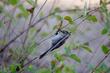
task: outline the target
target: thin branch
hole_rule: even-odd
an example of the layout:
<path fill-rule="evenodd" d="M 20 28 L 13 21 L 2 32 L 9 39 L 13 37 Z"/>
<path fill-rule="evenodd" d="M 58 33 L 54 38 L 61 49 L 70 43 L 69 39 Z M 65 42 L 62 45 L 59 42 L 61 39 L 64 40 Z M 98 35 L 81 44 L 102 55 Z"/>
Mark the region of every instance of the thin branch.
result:
<path fill-rule="evenodd" d="M 84 19 L 77 24 L 75 27 L 81 26 L 79 25 L 86 20 L 89 16 L 88 14 L 94 11 L 96 11 L 100 8 L 95 8 L 97 9 L 90 10 L 89 13 L 88 11 L 86 16 L 82 15 L 73 20 L 74 21 L 75 21 L 83 17 Z M 62 29 L 70 25 L 68 25 L 68 24 L 64 26 L 63 25 Z M 84 18 L 84 17 L 85 17 L 86 18 Z"/>
<path fill-rule="evenodd" d="M 93 52 L 91 57 L 87 64 L 89 65 L 95 56 L 93 56 L 97 53 L 98 49 L 96 49 L 95 52 Z M 104 42 L 105 38 L 102 40 L 101 41 L 100 43 L 99 41 L 99 45 L 100 45 Z M 99 37 L 95 39 L 98 39 L 104 37 L 102 36 Z M 82 73 L 85 73 L 86 69 L 86 66 L 83 71 L 85 71 Z M 99 48 L 99 46 L 95 47 L 98 48 Z"/>
<path fill-rule="evenodd" d="M 25 44 L 27 40 L 28 36 L 29 30 L 27 30 L 23 43 L 23 48 L 25 48 Z M 28 26 L 30 27 L 32 22 L 33 14 L 35 13 L 32 13 L 30 19 Z"/>
<path fill-rule="evenodd" d="M 34 21 L 39 14 L 41 10 L 42 10 L 45 5 L 47 1 L 48 0 L 45 0 L 45 1 L 37 13 L 33 21 L 32 20 L 34 16 L 34 11 L 32 12 L 30 20 L 28 25 L 29 25 L 30 28 L 31 23 L 34 22 Z M 25 45 L 26 41 L 28 37 L 29 30 L 28 30 L 25 37 L 23 44 L 24 45 Z M 37 4 L 36 5 L 37 1 L 36 3 L 37 0 L 35 2 L 34 9 L 35 11 L 35 8 Z M 38 31 L 39 30 L 37 30 L 36 35 Z M 23 46 L 23 47 L 24 47 L 24 46 Z"/>
<path fill-rule="evenodd" d="M 9 36 L 9 40 L 10 39 L 11 31 L 10 33 L 11 29 L 11 24 L 13 20 L 15 11 L 16 11 L 16 7 L 15 6 L 12 10 L 11 9 L 12 13 L 11 15 L 12 15 L 8 21 L 7 20 L 8 24 L 8 25 L 6 29 L 6 32 L 4 32 L 3 39 L 5 41 L 7 36 Z"/>
<path fill-rule="evenodd" d="M 42 10 L 45 5 L 47 1 L 48 0 L 45 0 L 45 1 L 37 13 L 33 19 L 33 23 L 34 22 L 36 18 L 39 14 L 41 10 Z"/>
<path fill-rule="evenodd" d="M 50 10 L 49 11 L 49 15 L 51 13 L 54 8 L 55 4 L 56 4 L 56 0 L 53 0 L 53 2 Z"/>
<path fill-rule="evenodd" d="M 110 54 L 110 50 L 104 57 L 96 66 L 91 72 L 91 73 L 95 73 L 93 72 L 103 63 Z"/>

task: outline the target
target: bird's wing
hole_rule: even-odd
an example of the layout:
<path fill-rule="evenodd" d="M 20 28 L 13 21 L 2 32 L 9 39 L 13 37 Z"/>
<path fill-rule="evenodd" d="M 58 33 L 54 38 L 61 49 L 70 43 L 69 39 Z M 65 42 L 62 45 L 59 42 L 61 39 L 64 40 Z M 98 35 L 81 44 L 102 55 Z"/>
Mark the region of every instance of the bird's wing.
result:
<path fill-rule="evenodd" d="M 62 38 L 62 36 L 58 35 L 57 35 L 53 37 L 52 40 L 52 46 L 56 45 Z"/>
<path fill-rule="evenodd" d="M 42 54 L 40 55 L 39 59 L 43 58 L 51 49 L 52 48 L 49 49 Z"/>
<path fill-rule="evenodd" d="M 52 44 L 50 48 L 42 54 L 40 55 L 39 59 L 43 58 L 48 52 L 50 52 L 59 47 L 65 43 L 65 39 L 67 38 L 59 36 L 58 36 L 54 36 L 56 37 L 52 38 Z"/>

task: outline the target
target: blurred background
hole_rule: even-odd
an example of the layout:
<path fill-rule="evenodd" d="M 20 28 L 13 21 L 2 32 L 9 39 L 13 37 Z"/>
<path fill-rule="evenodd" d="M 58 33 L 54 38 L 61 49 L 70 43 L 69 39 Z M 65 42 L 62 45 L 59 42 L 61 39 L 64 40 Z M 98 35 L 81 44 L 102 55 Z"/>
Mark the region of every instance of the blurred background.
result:
<path fill-rule="evenodd" d="M 110 73 L 110 54 L 109 50 L 110 46 L 110 0 L 0 0 L 0 73 L 16 73 L 20 71 L 18 70 L 23 70 L 19 73 L 94 73 Z M 66 30 L 72 33 L 71 34 L 71 35 L 64 45 L 57 49 L 53 51 L 40 60 L 38 59 L 33 60 L 33 58 L 37 57 L 47 50 L 51 45 L 51 43 L 50 39 L 60 27 L 61 30 Z"/>

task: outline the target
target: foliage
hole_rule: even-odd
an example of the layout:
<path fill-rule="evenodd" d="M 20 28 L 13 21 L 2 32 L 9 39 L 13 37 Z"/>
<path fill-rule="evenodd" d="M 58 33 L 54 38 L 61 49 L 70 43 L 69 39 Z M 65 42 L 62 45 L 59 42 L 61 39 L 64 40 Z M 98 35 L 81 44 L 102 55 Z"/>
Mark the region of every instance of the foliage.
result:
<path fill-rule="evenodd" d="M 8 0 L 9 3 L 13 5 L 15 5 L 20 1 L 18 0 L 13 0 L 15 1 L 12 0 Z"/>
<path fill-rule="evenodd" d="M 74 23 L 71 17 L 69 16 L 65 16 L 64 19 L 68 21 L 69 24 L 73 24 Z"/>
<path fill-rule="evenodd" d="M 101 73 L 99 72 L 108 73 L 110 72 L 110 68 L 105 64 L 103 63 L 100 67 L 96 69 L 95 73 Z"/>
<path fill-rule="evenodd" d="M 109 27 L 110 29 L 110 23 L 109 25 L 110 21 L 110 13 L 107 7 L 107 4 L 104 2 L 102 2 L 101 5 L 100 10 L 103 14 L 104 18 L 104 21 L 105 25 L 103 30 L 102 31 L 102 35 L 104 31 L 105 35 L 108 31 L 109 33 L 110 31 Z"/>
<path fill-rule="evenodd" d="M 79 57 L 74 54 L 71 54 L 70 57 L 76 61 L 80 63 L 81 61 Z"/>
<path fill-rule="evenodd" d="M 101 48 L 102 48 L 102 52 L 105 54 L 107 54 L 110 50 L 109 48 L 104 45 L 102 45 Z"/>
<path fill-rule="evenodd" d="M 90 21 L 95 22 L 97 22 L 97 19 L 95 15 L 89 15 L 87 19 Z"/>
<path fill-rule="evenodd" d="M 101 32 L 102 36 L 103 35 L 107 34 L 108 30 L 107 28 L 103 28 Z"/>
<path fill-rule="evenodd" d="M 85 49 L 87 51 L 91 53 L 92 51 L 90 47 L 86 45 L 81 45 L 81 47 Z"/>
<path fill-rule="evenodd" d="M 79 54 L 73 51 L 75 50 L 85 50 L 90 53 L 93 54 L 93 49 L 89 46 L 89 42 L 87 41 L 86 43 L 86 41 L 82 43 L 82 38 L 77 40 L 77 34 L 81 34 L 79 32 L 79 28 L 82 22 L 86 21 L 85 20 L 92 24 L 97 23 L 98 23 L 98 17 L 94 14 L 90 13 L 88 8 L 87 5 L 84 5 L 84 12 L 85 13 L 81 12 L 82 10 L 81 10 L 76 7 L 79 11 L 77 11 L 81 14 L 78 14 L 74 9 L 72 10 L 62 10 L 62 8 L 58 7 L 53 7 L 50 11 L 48 15 L 46 15 L 45 8 L 43 12 L 43 5 L 45 6 L 45 2 L 40 9 L 39 6 L 37 3 L 38 0 L 27 0 L 23 2 L 21 1 L 23 0 L 1 0 L 0 3 L 0 49 L 5 46 L 6 48 L 6 52 L 2 55 L 0 52 L 0 73 L 16 73 L 18 68 L 21 69 L 22 65 L 24 65 L 27 61 L 28 63 L 28 58 L 30 61 L 30 55 L 37 51 L 39 46 L 37 43 L 39 43 L 41 40 L 39 40 L 39 35 L 40 37 L 40 39 L 43 39 L 49 36 L 50 34 L 59 29 L 63 29 L 68 31 L 71 32 L 70 40 L 68 40 L 72 42 L 70 43 L 65 43 L 63 49 L 61 49 L 62 53 L 56 53 L 60 51 L 58 51 L 52 52 L 54 56 L 53 57 L 51 61 L 48 63 L 50 63 L 48 67 L 42 67 L 44 68 L 39 67 L 39 65 L 30 64 L 24 68 L 25 73 L 26 72 L 35 73 L 76 73 L 76 65 L 79 64 L 83 63 L 82 58 L 78 55 Z M 110 12 L 107 7 L 107 3 L 103 2 L 102 2 L 99 9 L 101 13 L 103 16 L 104 21 L 104 25 L 100 32 L 102 36 L 110 36 Z M 110 71 L 107 65 L 105 64 L 103 64 L 94 71 L 96 73 L 107 72 L 109 73 Z M 108 46 L 104 45 L 100 45 L 100 47 L 105 56 L 108 57 L 107 55 L 107 53 L 108 55 L 110 50 Z M 50 33 L 45 31 L 43 27 L 45 26 L 49 31 L 53 31 Z M 53 29 L 51 28 L 51 24 L 57 24 L 59 25 L 52 25 Z M 28 6 L 25 5 L 29 5 L 30 8 L 28 10 Z M 58 24 L 59 21 L 63 21 L 59 24 Z M 71 65 L 71 60 L 74 64 Z M 38 14 L 37 13 L 35 10 L 38 10 Z M 42 25 L 42 24 L 46 24 L 47 25 Z M 2 62 L 3 59 L 3 64 L 1 64 Z M 79 25 L 76 23 L 80 23 Z M 66 15 L 62 14 L 65 13 Z M 37 56 L 36 53 L 35 56 Z M 37 14 L 38 16 L 36 17 Z M 79 21 L 82 20 L 81 22 Z M 90 25 L 93 26 L 95 25 Z M 37 65 L 38 67 L 35 66 Z M 83 19 L 84 17 L 84 21 Z M 34 23 L 35 21 L 35 25 Z M 10 41 L 11 39 L 11 43 Z"/>

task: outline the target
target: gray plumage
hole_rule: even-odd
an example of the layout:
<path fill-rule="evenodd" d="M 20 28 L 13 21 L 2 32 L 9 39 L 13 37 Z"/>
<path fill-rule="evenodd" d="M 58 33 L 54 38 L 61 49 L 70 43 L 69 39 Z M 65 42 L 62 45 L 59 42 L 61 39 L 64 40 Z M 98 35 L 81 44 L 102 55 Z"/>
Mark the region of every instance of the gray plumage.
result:
<path fill-rule="evenodd" d="M 64 30 L 61 30 L 55 33 L 55 35 L 50 39 L 52 40 L 52 44 L 50 48 L 42 54 L 40 55 L 39 59 L 43 58 L 47 53 L 53 51 L 53 50 L 58 48 L 63 45 L 70 35 L 70 33 L 69 32 Z"/>

